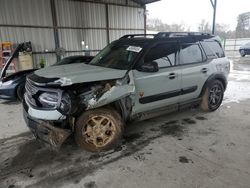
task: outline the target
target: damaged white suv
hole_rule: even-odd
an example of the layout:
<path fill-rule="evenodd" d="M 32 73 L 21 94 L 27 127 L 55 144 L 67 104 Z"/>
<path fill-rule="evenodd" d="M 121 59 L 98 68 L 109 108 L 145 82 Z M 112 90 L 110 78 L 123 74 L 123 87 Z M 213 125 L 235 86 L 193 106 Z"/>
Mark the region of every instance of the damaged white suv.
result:
<path fill-rule="evenodd" d="M 74 64 L 48 67 L 37 71 L 33 74 L 27 77 L 25 98 L 23 102 L 24 112 L 24 118 L 28 126 L 36 137 L 54 146 L 60 146 L 70 134 L 74 134 L 76 142 L 80 147 L 92 151 L 99 151 L 113 148 L 121 138 L 124 124 L 132 120 L 141 120 L 177 110 L 191 105 L 200 104 L 203 110 L 213 111 L 220 107 L 227 84 L 227 78 L 230 68 L 229 60 L 225 56 L 220 43 L 217 38 L 209 34 L 199 33 L 174 33 L 164 32 L 149 37 L 145 35 L 127 35 L 112 43 L 105 48 L 88 64 Z"/>

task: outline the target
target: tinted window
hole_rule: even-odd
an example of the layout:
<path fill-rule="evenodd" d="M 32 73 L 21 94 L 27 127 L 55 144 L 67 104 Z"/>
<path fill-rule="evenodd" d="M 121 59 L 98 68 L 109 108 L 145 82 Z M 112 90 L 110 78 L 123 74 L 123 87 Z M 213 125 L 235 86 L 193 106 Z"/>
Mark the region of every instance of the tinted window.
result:
<path fill-rule="evenodd" d="M 114 42 L 107 46 L 100 52 L 95 57 L 89 64 L 92 65 L 105 67 L 117 69 L 125 70 L 129 68 L 132 64 L 135 59 L 142 50 L 142 47 L 138 46 L 123 44 L 121 44 Z"/>
<path fill-rule="evenodd" d="M 205 52 L 205 54 L 206 54 L 208 59 L 212 59 L 217 58 L 217 56 L 215 52 L 208 46 L 207 42 L 201 42 L 201 44 Z"/>
<path fill-rule="evenodd" d="M 225 57 L 224 51 L 223 50 L 220 44 L 216 41 L 207 41 L 205 42 L 209 47 L 217 56 L 217 57 L 221 58 L 219 57 Z"/>
<path fill-rule="evenodd" d="M 243 46 L 247 47 L 250 47 L 250 43 L 247 43 Z"/>
<path fill-rule="evenodd" d="M 180 52 L 181 62 L 179 63 L 183 64 L 187 64 L 201 62 L 203 61 L 202 54 L 202 52 L 198 44 L 183 44 L 181 48 L 181 54 Z"/>
<path fill-rule="evenodd" d="M 151 62 L 153 61 L 157 63 L 159 67 L 160 68 L 164 68 L 169 67 L 175 65 L 176 61 L 176 55 L 178 51 L 178 49 L 177 44 L 173 43 L 166 43 L 164 44 L 159 44 L 154 47 L 151 49 L 150 50 L 145 57 L 144 62 Z"/>

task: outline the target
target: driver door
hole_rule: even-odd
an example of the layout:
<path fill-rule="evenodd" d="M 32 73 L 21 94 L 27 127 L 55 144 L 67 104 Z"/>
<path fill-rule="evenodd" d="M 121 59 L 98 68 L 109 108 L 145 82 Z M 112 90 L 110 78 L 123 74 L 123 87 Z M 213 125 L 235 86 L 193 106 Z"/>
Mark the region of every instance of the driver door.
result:
<path fill-rule="evenodd" d="M 136 93 L 135 100 L 135 104 L 133 108 L 133 114 L 149 111 L 159 108 L 178 103 L 180 99 L 181 83 L 181 71 L 178 66 L 176 66 L 179 53 L 179 47 L 177 43 L 171 43 L 166 43 L 158 44 L 151 48 L 144 58 L 142 64 L 154 61 L 158 64 L 159 70 L 158 72 L 144 72 L 140 69 L 142 71 L 133 70 L 133 74 L 135 83 Z"/>

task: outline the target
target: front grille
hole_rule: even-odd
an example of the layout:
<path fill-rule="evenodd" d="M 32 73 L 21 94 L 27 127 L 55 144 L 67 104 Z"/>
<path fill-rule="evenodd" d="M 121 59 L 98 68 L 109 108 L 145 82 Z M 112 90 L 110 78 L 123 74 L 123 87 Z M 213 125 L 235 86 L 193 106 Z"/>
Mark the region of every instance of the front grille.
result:
<path fill-rule="evenodd" d="M 26 79 L 25 89 L 26 91 L 26 96 L 25 98 L 26 102 L 33 106 L 33 107 L 37 107 L 37 104 L 35 99 L 34 96 L 35 95 L 38 93 L 39 89 L 33 85 L 32 84 L 29 80 L 30 79 Z"/>
<path fill-rule="evenodd" d="M 27 94 L 31 96 L 36 94 L 39 90 L 39 89 L 32 85 L 32 84 L 29 80 L 28 78 L 26 81 L 26 83 L 25 88 L 27 93 L 29 93 Z"/>

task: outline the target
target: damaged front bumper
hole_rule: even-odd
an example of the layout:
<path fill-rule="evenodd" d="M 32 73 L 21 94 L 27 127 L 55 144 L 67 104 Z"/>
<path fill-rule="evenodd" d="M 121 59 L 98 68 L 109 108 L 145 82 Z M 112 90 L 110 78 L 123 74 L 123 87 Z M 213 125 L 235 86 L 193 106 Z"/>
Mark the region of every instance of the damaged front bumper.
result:
<path fill-rule="evenodd" d="M 56 148 L 59 148 L 70 135 L 72 132 L 68 129 L 64 129 L 53 126 L 53 124 L 49 122 L 51 121 L 46 121 L 40 120 L 31 116 L 30 116 L 28 112 L 30 111 L 31 107 L 27 105 L 27 104 L 24 99 L 23 104 L 23 116 L 26 123 L 29 128 L 36 138 L 43 141 L 48 144 Z"/>

